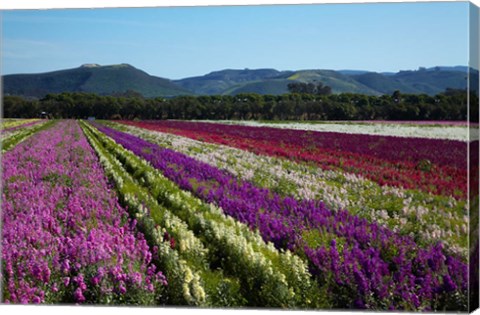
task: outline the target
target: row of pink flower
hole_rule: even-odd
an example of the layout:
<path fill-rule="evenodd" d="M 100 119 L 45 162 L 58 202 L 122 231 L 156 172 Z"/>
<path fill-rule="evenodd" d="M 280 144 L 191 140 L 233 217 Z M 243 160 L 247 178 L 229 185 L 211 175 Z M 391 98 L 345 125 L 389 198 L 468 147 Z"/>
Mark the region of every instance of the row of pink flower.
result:
<path fill-rule="evenodd" d="M 129 219 L 126 211 L 118 204 L 115 193 L 111 191 L 97 158 L 77 123 L 73 121 L 63 121 L 50 128 L 35 135 L 6 153 L 3 158 L 3 191 L 2 196 L 3 226 L 2 256 L 3 260 L 3 300 L 8 303 L 141 303 L 152 304 L 156 302 L 156 296 L 166 284 L 165 278 L 152 262 L 152 253 L 142 234 L 136 231 L 136 222 Z"/>

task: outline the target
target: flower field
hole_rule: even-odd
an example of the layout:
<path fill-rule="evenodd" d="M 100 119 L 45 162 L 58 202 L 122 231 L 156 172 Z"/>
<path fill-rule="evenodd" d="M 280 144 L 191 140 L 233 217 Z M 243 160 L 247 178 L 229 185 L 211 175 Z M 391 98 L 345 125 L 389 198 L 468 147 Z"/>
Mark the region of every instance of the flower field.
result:
<path fill-rule="evenodd" d="M 465 311 L 468 307 L 469 216 L 467 159 L 468 141 L 442 138 L 443 131 L 432 137 L 407 137 L 376 134 L 307 130 L 295 128 L 179 121 L 114 122 L 106 121 L 94 122 L 59 121 L 36 125 L 22 141 L 12 142 L 3 157 L 3 300 L 12 303 L 77 303 L 204 306 L 209 307 L 246 307 L 434 311 Z M 479 161 L 470 161 L 478 170 Z M 449 125 L 437 128 L 457 128 Z"/>
<path fill-rule="evenodd" d="M 135 125 L 153 130 L 177 134 L 199 140 L 231 146 L 259 154 L 284 157 L 298 161 L 311 162 L 325 170 L 339 169 L 346 172 L 359 175 L 383 185 L 412 189 L 459 198 L 465 197 L 467 190 L 467 143 L 460 141 L 379 136 L 325 132 L 325 133 L 297 130 L 262 127 L 256 127 L 174 121 L 140 123 L 126 122 L 126 124 Z"/>
<path fill-rule="evenodd" d="M 125 210 L 119 206 L 115 194 L 109 187 L 96 157 L 77 123 L 63 122 L 37 134 L 5 154 L 2 161 L 3 173 L 2 211 L 3 215 L 2 244 L 4 301 L 8 303 L 108 303 L 129 301 L 133 303 L 154 304 L 161 289 L 166 283 L 165 278 L 152 262 L 152 253 L 143 236 L 135 231 L 135 221 L 129 220 Z"/>

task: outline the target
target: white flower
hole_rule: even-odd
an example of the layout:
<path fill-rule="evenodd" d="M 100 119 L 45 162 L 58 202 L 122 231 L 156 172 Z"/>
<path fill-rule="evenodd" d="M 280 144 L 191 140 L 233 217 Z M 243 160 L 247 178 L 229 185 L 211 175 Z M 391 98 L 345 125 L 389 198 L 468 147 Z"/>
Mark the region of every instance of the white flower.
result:
<path fill-rule="evenodd" d="M 315 124 L 309 123 L 268 123 L 253 121 L 216 121 L 212 123 L 225 123 L 243 125 L 255 127 L 261 127 L 265 126 L 274 128 L 313 131 L 336 132 L 354 134 L 365 134 L 391 136 L 396 136 L 422 138 L 449 139 L 454 140 L 468 141 L 468 126 L 419 126 L 379 123 L 360 123 L 324 122 Z M 478 128 L 471 128 L 472 139 L 478 139 Z M 213 122 L 208 120 L 202 122 Z"/>

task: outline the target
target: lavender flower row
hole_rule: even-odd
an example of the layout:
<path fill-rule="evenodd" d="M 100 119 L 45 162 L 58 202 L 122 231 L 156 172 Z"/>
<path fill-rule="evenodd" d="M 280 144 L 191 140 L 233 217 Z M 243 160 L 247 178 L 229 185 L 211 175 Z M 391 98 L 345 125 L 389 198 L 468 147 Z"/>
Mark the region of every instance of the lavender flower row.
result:
<path fill-rule="evenodd" d="M 110 190 L 98 160 L 77 124 L 72 121 L 63 121 L 48 129 L 37 134 L 5 154 L 3 158 L 3 193 L 2 197 L 3 225 L 3 299 L 10 303 L 129 303 L 151 304 L 156 302 L 156 296 L 167 282 L 163 275 L 152 262 L 152 254 L 142 234 L 136 232 L 136 222 L 128 220 L 125 210 L 119 206 L 115 194 Z"/>
<path fill-rule="evenodd" d="M 356 307 L 410 309 L 438 309 L 446 306 L 444 302 L 451 294 L 462 297 L 466 296 L 467 284 L 466 264 L 455 257 L 447 257 L 440 245 L 422 249 L 409 237 L 402 236 L 375 224 L 351 215 L 345 210 L 333 212 L 326 208 L 321 202 L 311 201 L 298 201 L 290 197 L 283 198 L 267 189 L 261 189 L 247 182 L 241 181 L 230 174 L 171 150 L 162 148 L 133 136 L 108 128 L 99 126 L 98 128 L 129 150 L 144 158 L 182 188 L 193 192 L 200 198 L 208 202 L 212 202 L 223 208 L 224 212 L 254 228 L 258 228 L 263 238 L 274 243 L 276 247 L 304 251 L 312 264 L 312 271 L 318 274 L 322 273 L 321 282 L 333 284 L 336 289 L 347 287 L 352 295 L 350 307 Z M 341 258 L 336 256 L 335 245 L 321 242 L 315 246 L 308 246 L 303 236 L 310 231 L 319 231 L 320 238 L 330 235 L 342 243 Z M 344 268 L 336 269 L 324 264 L 328 259 Z M 341 274 L 327 278 L 326 274 L 336 274 L 337 270 Z M 389 293 L 386 295 L 380 294 L 378 289 Z M 465 307 L 462 303 L 454 305 L 459 308 Z M 344 301 L 339 301 L 339 306 L 345 306 Z M 357 266 L 356 270 L 350 270 L 352 266 Z M 371 295 L 377 298 L 372 300 Z"/>

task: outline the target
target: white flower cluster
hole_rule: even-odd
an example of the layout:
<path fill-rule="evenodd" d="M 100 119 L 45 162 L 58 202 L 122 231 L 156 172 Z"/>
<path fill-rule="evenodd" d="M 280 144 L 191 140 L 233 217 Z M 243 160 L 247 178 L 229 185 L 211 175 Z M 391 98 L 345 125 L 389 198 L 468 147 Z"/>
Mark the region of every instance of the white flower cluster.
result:
<path fill-rule="evenodd" d="M 107 152 L 94 136 L 103 137 L 103 141 L 114 141 L 104 136 L 90 126 L 82 123 L 82 126 L 90 143 L 99 156 L 99 160 L 104 168 L 106 174 L 113 179 L 117 187 L 119 193 L 124 199 L 130 210 L 134 209 L 136 218 L 144 227 L 149 228 L 151 234 L 156 241 L 160 260 L 168 262 L 163 264 L 170 268 L 164 271 L 168 278 L 170 291 L 181 290 L 180 293 L 176 292 L 171 293 L 175 296 L 182 295 L 183 301 L 189 305 L 206 306 L 206 295 L 201 283 L 200 275 L 195 271 L 193 271 L 186 260 L 182 259 L 177 251 L 172 249 L 169 242 L 162 236 L 168 227 L 172 234 L 177 236 L 182 245 L 180 252 L 195 257 L 200 260 L 205 258 L 207 252 L 200 240 L 195 237 L 192 232 L 187 229 L 185 224 L 176 217 L 166 211 L 161 215 L 157 216 L 162 222 L 157 226 L 151 216 L 150 211 L 140 200 L 153 204 L 151 198 L 139 189 L 132 193 L 128 193 L 128 188 L 135 187 L 131 177 L 127 172 L 122 172 L 121 163 Z M 161 223 L 167 228 L 160 229 Z"/>

